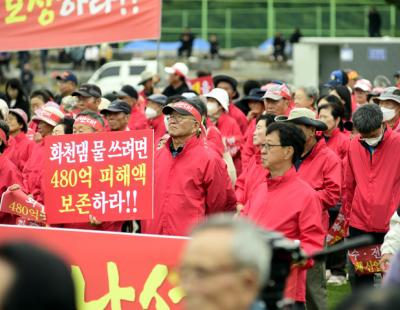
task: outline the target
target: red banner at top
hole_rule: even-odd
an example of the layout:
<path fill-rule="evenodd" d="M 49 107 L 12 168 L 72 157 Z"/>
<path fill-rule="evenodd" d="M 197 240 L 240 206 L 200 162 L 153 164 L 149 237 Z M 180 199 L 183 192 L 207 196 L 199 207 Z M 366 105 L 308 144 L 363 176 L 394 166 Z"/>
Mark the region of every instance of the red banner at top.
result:
<path fill-rule="evenodd" d="M 154 39 L 160 37 L 161 14 L 161 0 L 155 0 L 21 0 L 3 0 L 0 6 L 0 36 L 2 40 L 0 50 L 5 51 L 56 48 L 63 48 L 67 46 L 92 45 L 107 42 L 118 42 L 139 39 Z"/>

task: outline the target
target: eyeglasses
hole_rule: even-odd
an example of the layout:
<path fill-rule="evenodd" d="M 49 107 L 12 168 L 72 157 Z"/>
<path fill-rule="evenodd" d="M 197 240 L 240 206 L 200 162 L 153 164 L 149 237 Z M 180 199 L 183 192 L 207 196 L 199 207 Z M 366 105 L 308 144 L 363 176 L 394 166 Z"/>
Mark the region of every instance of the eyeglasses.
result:
<path fill-rule="evenodd" d="M 222 266 L 217 268 L 211 269 L 206 269 L 202 267 L 181 267 L 178 272 L 181 278 L 188 278 L 192 276 L 193 277 L 200 280 L 219 275 L 224 274 L 237 272 L 240 268 L 239 266 Z"/>
<path fill-rule="evenodd" d="M 283 147 L 285 146 L 274 144 L 270 144 L 266 143 L 268 144 L 264 144 L 260 145 L 263 147 L 261 148 L 264 148 L 269 151 L 272 147 Z"/>
<path fill-rule="evenodd" d="M 192 117 L 188 116 L 176 115 L 170 114 L 169 116 L 168 114 L 168 119 L 171 120 L 175 121 L 179 123 L 187 119 L 192 119 Z"/>

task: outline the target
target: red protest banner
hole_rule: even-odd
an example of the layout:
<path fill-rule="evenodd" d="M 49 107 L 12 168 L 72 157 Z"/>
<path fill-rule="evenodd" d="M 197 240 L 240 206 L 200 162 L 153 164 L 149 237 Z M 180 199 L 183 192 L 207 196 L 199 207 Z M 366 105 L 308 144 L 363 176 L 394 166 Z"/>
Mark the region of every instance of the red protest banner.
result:
<path fill-rule="evenodd" d="M 202 77 L 190 80 L 189 83 L 191 86 L 192 90 L 196 91 L 196 93 L 200 94 L 200 95 L 209 93 L 214 87 L 213 82 L 212 76 L 204 76 L 206 77 Z"/>
<path fill-rule="evenodd" d="M 62 0 L 56 1 L 46 0 L 3 0 L 0 5 L 0 37 L 2 38 L 1 51 L 56 48 L 63 48 L 67 46 L 92 45 L 104 42 L 114 42 L 127 41 L 135 39 L 154 39 L 160 37 L 161 12 L 161 0 L 129 0 L 125 1 L 103 0 Z"/>
<path fill-rule="evenodd" d="M 186 241 L 184 238 L 138 235 L 90 231 L 66 230 L 47 228 L 35 228 L 0 225 L 0 242 L 16 240 L 22 240 L 35 243 L 48 249 L 60 255 L 70 265 L 76 288 L 78 309 L 82 310 L 97 309 L 161 309 L 165 310 L 174 309 L 183 309 L 183 292 L 177 285 L 179 280 L 175 271 L 179 260 L 179 256 Z"/>
<path fill-rule="evenodd" d="M 30 220 L 40 222 L 40 212 L 44 211 L 44 206 L 36 201 L 21 190 L 8 191 L 4 192 L 1 199 L 1 206 L 0 210 L 6 213 L 10 213 L 21 217 L 25 220 Z"/>
<path fill-rule="evenodd" d="M 331 246 L 341 240 L 347 236 L 348 227 L 348 223 L 343 215 L 340 211 L 337 217 L 332 225 L 329 229 L 326 240 L 328 246 Z"/>
<path fill-rule="evenodd" d="M 380 248 L 381 244 L 350 250 L 348 251 L 348 255 L 350 260 L 354 267 L 357 274 L 369 274 L 378 273 L 382 272 L 379 261 L 380 261 L 381 255 Z"/>
<path fill-rule="evenodd" d="M 114 221 L 130 219 L 152 219 L 153 209 L 153 132 L 149 130 L 140 130 L 136 131 L 107 132 L 88 134 L 56 136 L 46 137 L 45 142 L 46 151 L 44 175 L 44 188 L 47 223 L 51 224 L 87 222 L 90 214 L 100 221 Z"/>

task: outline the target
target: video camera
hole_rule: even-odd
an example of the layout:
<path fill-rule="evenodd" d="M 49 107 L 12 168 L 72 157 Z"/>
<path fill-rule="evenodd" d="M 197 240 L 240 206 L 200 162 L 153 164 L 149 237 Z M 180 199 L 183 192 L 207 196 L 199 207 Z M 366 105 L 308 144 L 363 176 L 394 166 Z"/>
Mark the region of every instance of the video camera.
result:
<path fill-rule="evenodd" d="M 290 309 L 290 304 L 288 305 L 283 299 L 283 294 L 287 278 L 289 275 L 292 264 L 300 262 L 307 259 L 322 260 L 333 253 L 341 251 L 369 245 L 374 244 L 374 239 L 371 235 L 366 235 L 348 240 L 346 242 L 335 245 L 309 256 L 305 255 L 300 248 L 300 242 L 287 239 L 282 234 L 275 232 L 265 232 L 262 237 L 263 237 L 272 250 L 272 256 L 269 280 L 260 293 L 259 300 L 263 301 L 267 307 L 268 310 L 281 309 Z"/>

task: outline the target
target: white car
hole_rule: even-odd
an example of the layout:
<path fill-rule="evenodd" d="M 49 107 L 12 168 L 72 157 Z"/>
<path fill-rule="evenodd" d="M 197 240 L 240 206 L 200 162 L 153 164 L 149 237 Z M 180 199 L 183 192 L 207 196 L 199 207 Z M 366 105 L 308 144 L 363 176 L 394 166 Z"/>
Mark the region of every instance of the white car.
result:
<path fill-rule="evenodd" d="M 141 80 L 140 74 L 145 70 L 151 71 L 155 74 L 157 71 L 157 60 L 152 60 L 135 59 L 128 61 L 114 61 L 106 63 L 93 74 L 87 82 L 99 86 L 103 94 L 105 94 L 120 90 L 123 85 L 130 85 L 134 87 L 139 91 L 142 89 L 137 85 Z"/>

